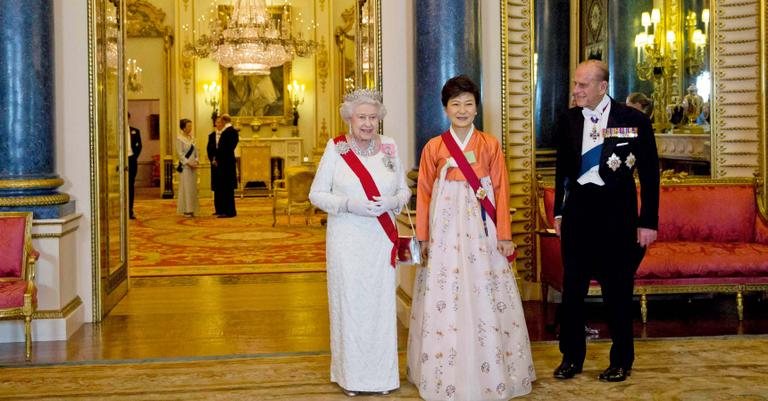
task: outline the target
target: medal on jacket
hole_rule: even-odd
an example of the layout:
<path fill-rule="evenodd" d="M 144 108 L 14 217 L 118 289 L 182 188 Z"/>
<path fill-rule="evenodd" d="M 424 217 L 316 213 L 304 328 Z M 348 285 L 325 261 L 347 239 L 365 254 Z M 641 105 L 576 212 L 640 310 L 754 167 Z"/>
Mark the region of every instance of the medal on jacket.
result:
<path fill-rule="evenodd" d="M 593 116 L 594 117 L 590 117 L 590 119 L 593 123 L 593 125 L 591 131 L 589 135 L 592 140 L 596 140 L 599 136 L 597 128 L 597 124 L 599 120 L 598 118 Z"/>
<path fill-rule="evenodd" d="M 476 192 L 476 197 L 481 200 L 487 197 L 487 191 L 482 187 L 480 187 Z"/>

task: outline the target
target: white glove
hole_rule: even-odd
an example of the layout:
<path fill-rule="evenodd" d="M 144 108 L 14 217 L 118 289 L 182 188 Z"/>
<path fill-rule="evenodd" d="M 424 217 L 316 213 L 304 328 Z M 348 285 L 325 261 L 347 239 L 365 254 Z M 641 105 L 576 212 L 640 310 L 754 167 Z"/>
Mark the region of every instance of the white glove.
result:
<path fill-rule="evenodd" d="M 367 217 L 377 217 L 380 213 L 375 215 L 374 208 L 375 210 L 374 202 L 369 200 L 364 200 L 358 199 L 348 198 L 346 203 L 347 211 L 356 215 Z"/>
<path fill-rule="evenodd" d="M 373 196 L 374 202 L 376 206 L 384 211 L 388 211 L 397 209 L 400 205 L 399 204 L 399 199 L 395 196 Z"/>

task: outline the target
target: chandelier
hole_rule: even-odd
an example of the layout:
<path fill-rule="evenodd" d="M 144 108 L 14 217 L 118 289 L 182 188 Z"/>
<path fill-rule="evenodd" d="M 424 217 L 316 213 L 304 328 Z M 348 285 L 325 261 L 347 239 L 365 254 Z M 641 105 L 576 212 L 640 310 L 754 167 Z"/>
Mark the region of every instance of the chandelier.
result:
<path fill-rule="evenodd" d="M 212 6 L 211 15 L 208 21 L 208 33 L 200 35 L 195 43 L 186 43 L 185 52 L 192 57 L 211 57 L 223 67 L 232 68 L 235 75 L 247 75 L 254 74 L 269 75 L 271 67 L 277 67 L 291 60 L 294 56 L 305 57 L 313 53 L 317 45 L 315 41 L 303 39 L 300 33 L 296 36 L 292 35 L 289 8 L 288 4 L 278 7 L 270 7 L 281 11 L 276 13 L 268 9 L 264 0 L 235 0 L 229 13 L 220 11 L 228 8 Z"/>

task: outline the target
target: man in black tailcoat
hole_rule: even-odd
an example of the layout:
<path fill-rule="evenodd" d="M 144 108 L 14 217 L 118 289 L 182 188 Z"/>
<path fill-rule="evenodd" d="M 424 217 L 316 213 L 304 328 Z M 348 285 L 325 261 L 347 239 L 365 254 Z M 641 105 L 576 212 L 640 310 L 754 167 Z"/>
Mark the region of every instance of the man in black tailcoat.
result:
<path fill-rule="evenodd" d="M 231 125 L 231 117 L 227 114 L 223 114 L 216 119 L 216 130 L 209 135 L 207 147 L 208 158 L 211 163 L 211 187 L 214 192 L 214 200 L 215 214 L 220 218 L 236 217 L 234 191 L 237 186 L 237 178 L 235 150 L 239 140 L 238 131 Z"/>
<path fill-rule="evenodd" d="M 129 126 L 129 143 L 128 168 L 129 209 L 129 219 L 135 219 L 134 209 L 135 187 L 135 182 L 138 170 L 138 158 L 142 149 L 142 143 L 140 130 L 132 126 Z M 130 120 L 132 114 L 128 113 L 128 119 Z"/>
<path fill-rule="evenodd" d="M 657 151 L 650 120 L 640 112 L 615 101 L 607 95 L 609 72 L 605 62 L 590 59 L 577 66 L 572 94 L 577 107 L 569 109 L 556 123 L 555 132 L 557 151 L 555 197 L 556 233 L 561 236 L 564 276 L 561 329 L 559 340 L 562 362 L 554 371 L 554 378 L 569 379 L 581 372 L 586 353 L 585 322 L 585 299 L 591 278 L 598 279 L 606 308 L 612 342 L 609 367 L 598 376 L 601 381 L 623 381 L 630 375 L 634 357 L 633 330 L 633 296 L 634 276 L 648 245 L 655 241 L 657 235 L 659 192 L 659 168 Z M 640 213 L 634 175 L 636 171 L 640 182 Z"/>

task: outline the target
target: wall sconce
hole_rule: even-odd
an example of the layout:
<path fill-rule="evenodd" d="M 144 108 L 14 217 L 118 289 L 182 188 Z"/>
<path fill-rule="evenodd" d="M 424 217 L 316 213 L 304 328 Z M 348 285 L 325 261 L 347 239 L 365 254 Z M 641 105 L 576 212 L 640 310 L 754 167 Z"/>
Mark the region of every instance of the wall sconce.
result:
<path fill-rule="evenodd" d="M 299 117 L 297 109 L 299 105 L 303 104 L 304 100 L 305 88 L 305 84 L 299 84 L 296 80 L 292 80 L 294 81 L 286 87 L 289 93 L 292 107 L 293 115 L 293 125 L 297 126 Z"/>
<path fill-rule="evenodd" d="M 219 93 L 222 87 L 214 80 L 209 84 L 204 84 L 205 104 L 212 106 L 212 120 L 215 126 L 215 121 L 218 115 L 218 108 L 220 100 Z"/>
<path fill-rule="evenodd" d="M 142 92 L 143 88 L 142 79 L 142 68 L 138 66 L 136 59 L 129 58 L 126 62 L 126 77 L 127 87 L 129 91 L 138 93 Z"/>

